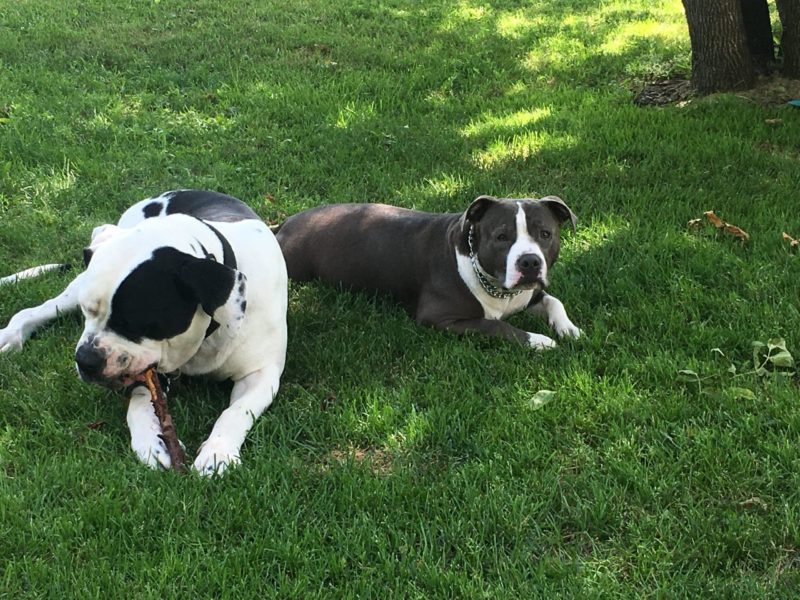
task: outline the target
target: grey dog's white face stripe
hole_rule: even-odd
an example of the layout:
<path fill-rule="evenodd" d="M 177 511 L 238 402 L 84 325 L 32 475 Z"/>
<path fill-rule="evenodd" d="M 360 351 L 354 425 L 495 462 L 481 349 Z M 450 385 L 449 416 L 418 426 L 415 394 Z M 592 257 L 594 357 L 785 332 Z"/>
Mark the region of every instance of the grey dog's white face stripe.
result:
<path fill-rule="evenodd" d="M 543 252 L 540 246 L 530 235 L 527 224 L 526 214 L 522 202 L 517 202 L 518 208 L 515 219 L 516 223 L 516 239 L 509 251 L 506 264 L 506 276 L 503 284 L 506 289 L 510 289 L 514 287 L 522 277 L 522 273 L 517 269 L 516 263 L 520 256 L 527 254 L 534 254 L 540 258 L 541 262 L 541 279 L 546 284 L 548 283 L 547 276 L 547 263 Z"/>

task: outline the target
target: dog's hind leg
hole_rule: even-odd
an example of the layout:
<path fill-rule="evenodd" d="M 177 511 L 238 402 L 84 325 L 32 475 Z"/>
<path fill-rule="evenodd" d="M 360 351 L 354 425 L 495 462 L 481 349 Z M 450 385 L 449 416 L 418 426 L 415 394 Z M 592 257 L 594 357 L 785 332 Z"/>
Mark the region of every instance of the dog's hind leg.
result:
<path fill-rule="evenodd" d="M 37 328 L 62 314 L 74 311 L 78 308 L 78 293 L 83 282 L 83 274 L 80 274 L 68 285 L 62 293 L 38 306 L 21 310 L 12 317 L 6 327 L 0 330 L 0 352 L 6 352 L 12 350 L 20 350 L 24 343 Z"/>
<path fill-rule="evenodd" d="M 283 361 L 277 361 L 235 382 L 231 395 L 231 404 L 218 418 L 208 439 L 201 445 L 193 467 L 202 475 L 220 474 L 227 468 L 240 463 L 240 449 L 248 432 L 257 418 L 270 406 L 278 390 Z"/>

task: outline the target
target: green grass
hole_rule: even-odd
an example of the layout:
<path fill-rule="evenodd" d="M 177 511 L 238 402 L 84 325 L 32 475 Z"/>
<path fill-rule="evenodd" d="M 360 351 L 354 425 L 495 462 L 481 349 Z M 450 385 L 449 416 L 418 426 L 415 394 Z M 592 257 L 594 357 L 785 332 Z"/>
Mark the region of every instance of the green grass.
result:
<path fill-rule="evenodd" d="M 486 598 L 795 597 L 800 581 L 800 391 L 797 377 L 730 376 L 718 347 L 742 373 L 752 365 L 751 342 L 780 336 L 800 356 L 800 257 L 788 253 L 781 231 L 800 237 L 800 111 L 725 95 L 661 109 L 633 107 L 632 90 L 646 79 L 689 70 L 688 39 L 679 0 L 340 1 L 142 2 L 26 0 L 0 3 L 0 275 L 52 260 L 77 262 L 91 229 L 145 196 L 178 187 L 210 188 L 240 196 L 270 222 L 322 202 L 381 201 L 433 211 L 461 211 L 477 195 L 561 195 L 581 218 L 577 235 L 566 234 L 552 289 L 587 336 L 542 355 L 499 341 L 419 329 L 392 303 L 311 285 L 291 287 L 289 361 L 275 405 L 256 423 L 243 451 L 244 466 L 219 479 L 184 478 L 140 467 L 129 448 L 122 398 L 78 381 L 71 359 L 81 320 L 69 315 L 39 333 L 20 354 L 0 356 L 0 597 L 241 597 Z M 228 398 L 226 385 L 181 379 L 171 401 L 178 429 L 191 451 L 202 441 Z M 53 274 L 0 289 L 0 320 L 59 291 L 70 275 Z M 752 234 L 748 245 L 685 224 L 709 209 Z M 698 386 L 677 381 L 681 368 L 716 377 Z M 542 388 L 557 392 L 552 402 L 538 408 L 531 399 Z M 546 325 L 524 314 L 513 323 L 543 333 Z"/>

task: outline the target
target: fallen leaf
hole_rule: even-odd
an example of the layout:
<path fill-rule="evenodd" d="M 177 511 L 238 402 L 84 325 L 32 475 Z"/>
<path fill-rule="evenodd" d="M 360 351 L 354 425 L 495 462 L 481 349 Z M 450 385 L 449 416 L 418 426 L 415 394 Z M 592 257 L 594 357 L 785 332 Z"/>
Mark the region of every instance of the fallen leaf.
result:
<path fill-rule="evenodd" d="M 782 119 L 765 119 L 765 123 L 769 125 L 777 126 L 782 125 L 783 121 Z"/>
<path fill-rule="evenodd" d="M 705 216 L 711 224 L 718 228 L 721 228 L 725 226 L 725 223 L 712 211 L 706 211 L 704 214 Z"/>
<path fill-rule="evenodd" d="M 749 241 L 750 235 L 745 231 L 739 227 L 724 221 L 717 216 L 714 211 L 705 211 L 704 215 L 708 222 L 716 228 L 718 229 L 722 229 L 736 237 L 743 242 Z M 689 227 L 695 226 L 699 226 L 701 222 L 700 218 L 691 220 L 687 222 Z"/>
<path fill-rule="evenodd" d="M 677 372 L 679 381 L 688 382 L 699 382 L 700 378 L 697 372 L 687 369 L 682 369 Z"/>
<path fill-rule="evenodd" d="M 752 509 L 753 508 L 757 508 L 763 510 L 767 510 L 768 506 L 766 502 L 762 499 L 758 497 L 753 497 L 746 500 L 739 502 L 739 505 L 744 508 Z"/>
<path fill-rule="evenodd" d="M 274 202 L 275 201 L 275 197 L 271 194 L 267 193 L 264 197 L 266 201 L 270 202 Z"/>
<path fill-rule="evenodd" d="M 743 241 L 748 241 L 750 238 L 749 234 L 737 226 L 725 223 L 724 230 L 732 234 Z"/>
<path fill-rule="evenodd" d="M 556 393 L 555 391 L 547 390 L 540 390 L 531 398 L 531 405 L 533 409 L 537 409 L 543 406 L 551 401 L 554 397 Z"/>
<path fill-rule="evenodd" d="M 98 421 L 86 424 L 86 427 L 92 430 L 97 430 L 101 428 L 106 425 L 106 422 L 101 420 L 102 421 Z"/>
<path fill-rule="evenodd" d="M 799 247 L 800 245 L 800 240 L 794 238 L 785 232 L 783 232 L 782 236 L 783 240 L 788 241 L 791 249 L 795 249 Z"/>
<path fill-rule="evenodd" d="M 748 400 L 756 400 L 756 396 L 754 392 L 748 388 L 738 387 L 730 387 L 725 390 L 726 394 L 731 398 L 735 399 Z"/>

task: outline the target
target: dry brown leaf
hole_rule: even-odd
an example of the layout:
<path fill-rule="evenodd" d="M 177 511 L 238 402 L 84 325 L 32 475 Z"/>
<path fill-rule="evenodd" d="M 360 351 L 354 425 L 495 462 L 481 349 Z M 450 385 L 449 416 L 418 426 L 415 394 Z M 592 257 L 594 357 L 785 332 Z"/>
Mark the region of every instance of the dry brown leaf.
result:
<path fill-rule="evenodd" d="M 718 229 L 722 229 L 736 237 L 743 242 L 749 241 L 750 235 L 738 226 L 725 222 L 716 215 L 714 211 L 705 211 L 704 215 L 709 224 Z M 700 226 L 702 222 L 701 218 L 688 220 L 688 227 L 696 227 Z"/>
<path fill-rule="evenodd" d="M 788 241 L 791 249 L 795 249 L 799 247 L 800 245 L 800 240 L 794 238 L 785 232 L 783 232 L 782 236 L 783 240 Z"/>
<path fill-rule="evenodd" d="M 749 234 L 737 226 L 725 223 L 724 230 L 732 234 L 743 241 L 748 241 L 750 238 Z"/>
<path fill-rule="evenodd" d="M 704 214 L 705 216 L 711 224 L 718 228 L 721 228 L 725 226 L 725 223 L 712 211 L 706 211 Z"/>
<path fill-rule="evenodd" d="M 782 119 L 765 119 L 766 124 L 775 126 L 782 125 L 783 121 Z"/>

